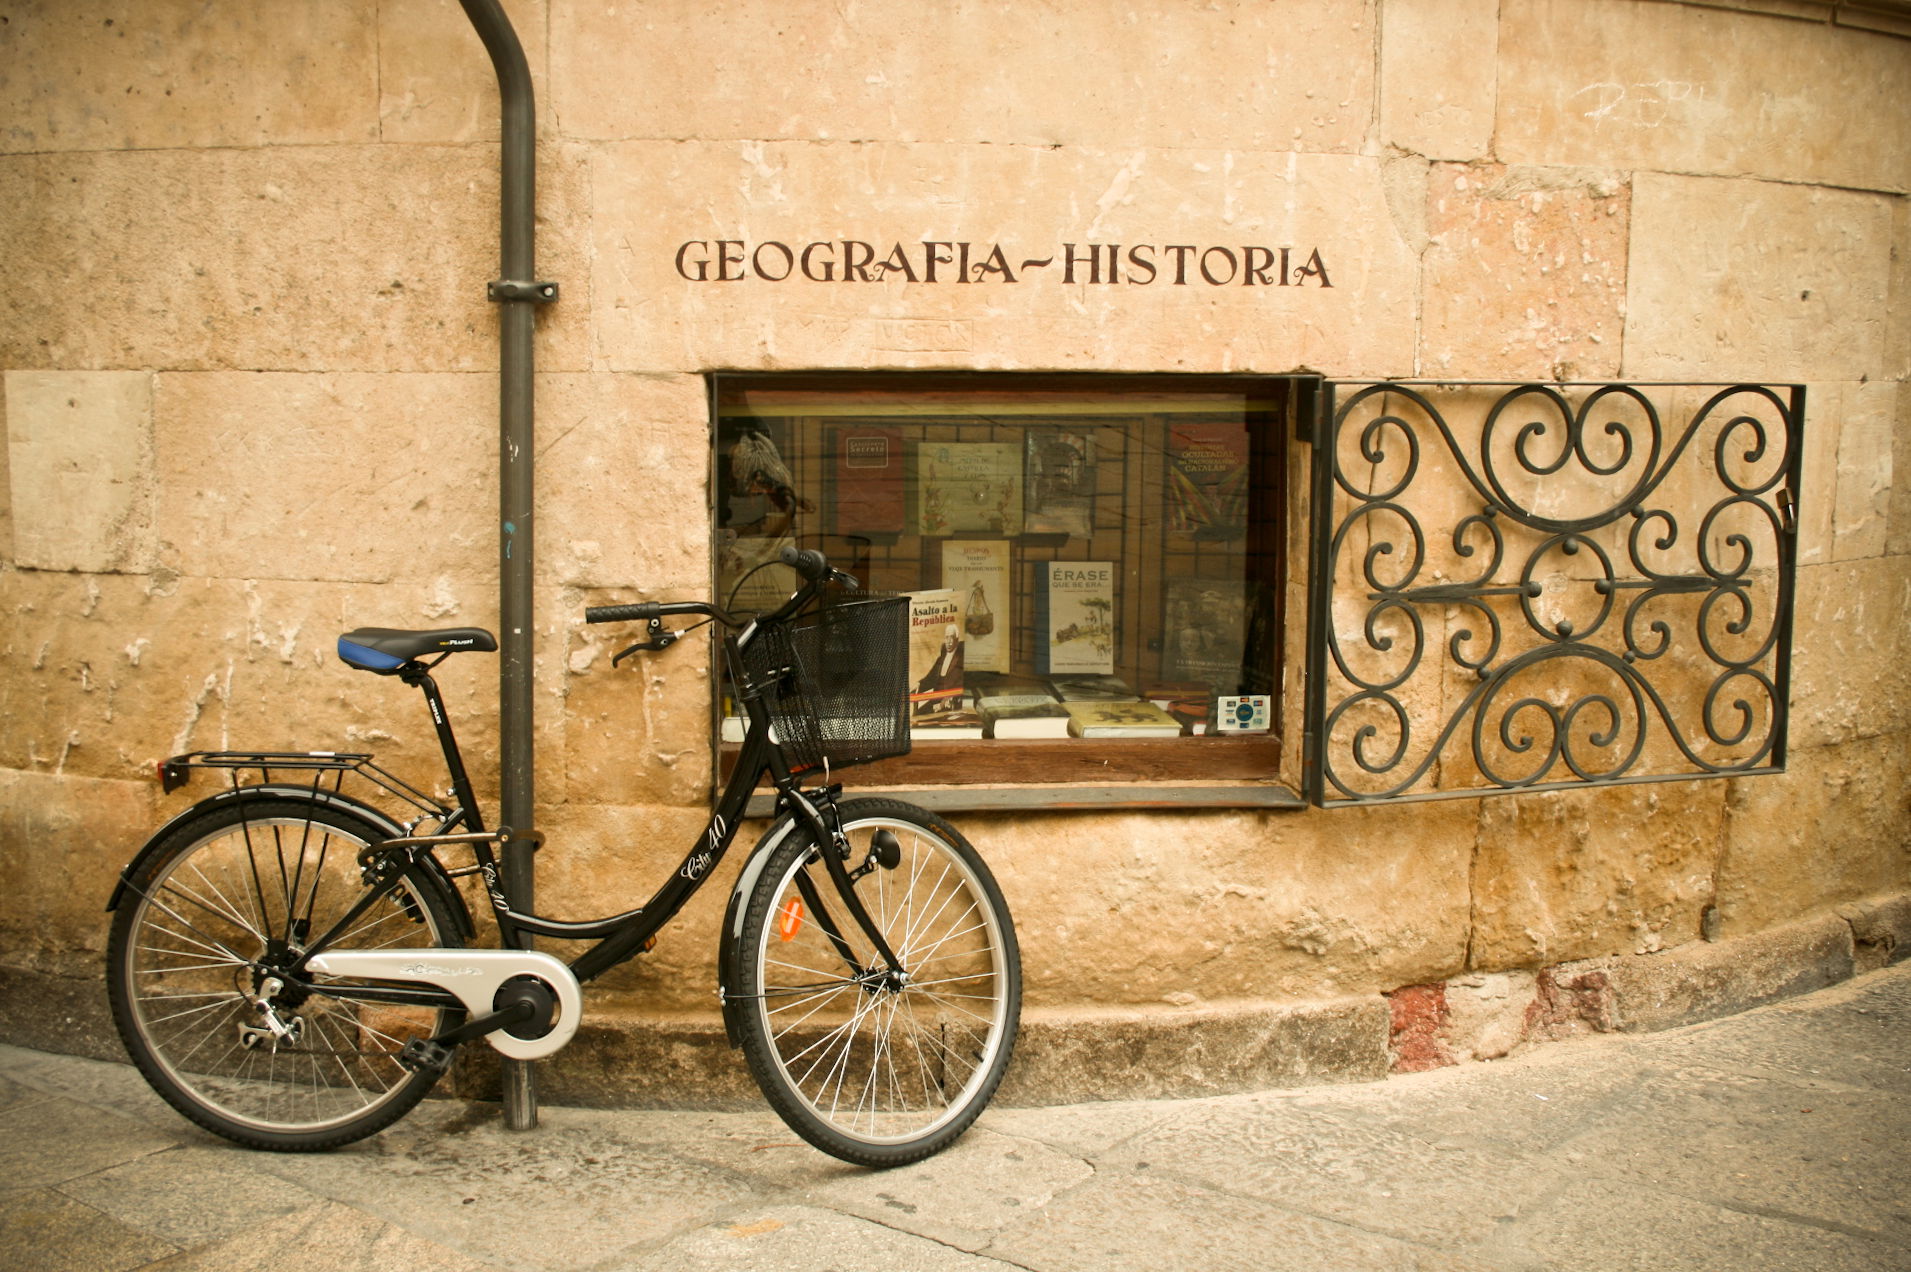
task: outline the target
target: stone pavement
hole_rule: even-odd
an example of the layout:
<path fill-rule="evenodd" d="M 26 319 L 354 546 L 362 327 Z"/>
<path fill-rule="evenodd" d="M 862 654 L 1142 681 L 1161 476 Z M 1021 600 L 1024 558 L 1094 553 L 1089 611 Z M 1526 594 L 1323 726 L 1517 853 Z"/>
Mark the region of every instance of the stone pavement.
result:
<path fill-rule="evenodd" d="M 1807 997 L 1681 1030 L 1561 1043 L 1518 1058 L 1365 1084 L 1188 1100 L 991 1110 L 956 1148 L 919 1166 L 879 1174 L 845 1167 L 799 1144 L 770 1114 L 545 1109 L 536 1131 L 505 1132 L 495 1107 L 434 1100 L 373 1141 L 327 1155 L 248 1153 L 201 1134 L 152 1096 L 131 1068 L 0 1046 L 0 1264 L 12 1269 L 299 1269 L 575 1269 L 1110 1270 L 1215 1269 L 1734 1269 L 1911 1269 L 1911 964 L 1899 964 Z"/>

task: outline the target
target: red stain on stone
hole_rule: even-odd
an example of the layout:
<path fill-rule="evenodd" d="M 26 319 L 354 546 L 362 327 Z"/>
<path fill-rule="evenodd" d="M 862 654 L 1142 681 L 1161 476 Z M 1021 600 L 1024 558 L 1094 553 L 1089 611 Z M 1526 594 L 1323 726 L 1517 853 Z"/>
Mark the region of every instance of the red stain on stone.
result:
<path fill-rule="evenodd" d="M 1616 996 L 1609 976 L 1602 969 L 1575 973 L 1562 968 L 1543 968 L 1538 975 L 1535 1000 L 1526 1011 L 1526 1031 L 1528 1036 L 1555 1040 L 1587 1032 L 1611 1032 L 1619 1027 Z"/>
<path fill-rule="evenodd" d="M 1443 1039 L 1450 1016 L 1444 982 L 1402 987 L 1388 995 L 1391 1011 L 1390 1048 L 1393 1057 L 1392 1070 L 1401 1073 L 1425 1071 L 1456 1064 Z"/>

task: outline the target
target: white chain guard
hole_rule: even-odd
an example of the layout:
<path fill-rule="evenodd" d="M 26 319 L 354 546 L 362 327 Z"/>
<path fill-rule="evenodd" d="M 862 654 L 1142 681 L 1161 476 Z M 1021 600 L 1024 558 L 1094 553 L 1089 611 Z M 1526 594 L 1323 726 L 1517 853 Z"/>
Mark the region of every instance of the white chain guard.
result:
<path fill-rule="evenodd" d="M 473 1018 L 494 1012 L 496 994 L 505 982 L 516 976 L 534 976 L 555 991 L 558 1008 L 550 1033 L 535 1039 L 520 1039 L 498 1029 L 485 1036 L 485 1041 L 506 1057 L 522 1060 L 541 1059 L 560 1050 L 574 1036 L 581 1017 L 582 996 L 580 986 L 568 967 L 554 956 L 535 951 L 446 948 L 402 950 L 330 951 L 310 957 L 305 966 L 314 973 L 358 980 L 414 982 L 436 986 L 456 995 Z"/>

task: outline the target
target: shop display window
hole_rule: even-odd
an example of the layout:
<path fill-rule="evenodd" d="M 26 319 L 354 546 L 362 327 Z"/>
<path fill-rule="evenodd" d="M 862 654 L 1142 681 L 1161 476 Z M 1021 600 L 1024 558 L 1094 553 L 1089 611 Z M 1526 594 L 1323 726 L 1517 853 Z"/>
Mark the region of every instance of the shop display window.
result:
<path fill-rule="evenodd" d="M 1283 595 L 1287 572 L 1286 451 L 1295 381 L 1277 377 L 872 374 L 739 374 L 714 377 L 714 531 L 718 598 L 744 611 L 777 604 L 796 584 L 776 557 L 786 545 L 819 548 L 872 589 L 911 594 L 912 754 L 864 770 L 861 783 L 954 784 L 1266 780 L 1278 769 Z"/>

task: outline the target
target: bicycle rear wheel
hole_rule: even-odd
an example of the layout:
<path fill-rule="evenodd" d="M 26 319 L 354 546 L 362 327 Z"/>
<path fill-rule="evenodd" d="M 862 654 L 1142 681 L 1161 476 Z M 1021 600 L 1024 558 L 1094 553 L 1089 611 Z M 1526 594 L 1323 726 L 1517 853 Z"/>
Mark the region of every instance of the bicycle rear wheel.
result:
<path fill-rule="evenodd" d="M 1009 911 L 987 866 L 955 828 L 929 811 L 889 799 L 847 801 L 839 807 L 850 850 L 845 866 L 863 903 L 902 964 L 896 972 L 885 969 L 834 887 L 811 834 L 797 831 L 774 849 L 746 901 L 737 960 L 738 1031 L 754 1077 L 777 1113 L 811 1145 L 844 1160 L 867 1166 L 896 1166 L 928 1157 L 957 1139 L 981 1113 L 1003 1078 L 1019 1025 L 1020 959 Z"/>
<path fill-rule="evenodd" d="M 326 1149 L 374 1134 L 414 1106 L 437 1078 L 434 1072 L 411 1073 L 396 1062 L 405 1041 L 456 1025 L 464 1012 L 450 1008 L 368 1004 L 273 984 L 273 969 L 325 934 L 366 892 L 357 852 L 384 837 L 376 828 L 344 811 L 311 801 L 252 799 L 212 809 L 179 825 L 129 883 L 130 891 L 115 913 L 108 945 L 107 979 L 114 1019 L 131 1058 L 156 1091 L 186 1117 L 213 1132 L 252 1147 L 287 1150 Z M 460 944 L 446 904 L 424 878 L 408 876 L 327 949 L 433 948 Z"/>

